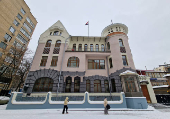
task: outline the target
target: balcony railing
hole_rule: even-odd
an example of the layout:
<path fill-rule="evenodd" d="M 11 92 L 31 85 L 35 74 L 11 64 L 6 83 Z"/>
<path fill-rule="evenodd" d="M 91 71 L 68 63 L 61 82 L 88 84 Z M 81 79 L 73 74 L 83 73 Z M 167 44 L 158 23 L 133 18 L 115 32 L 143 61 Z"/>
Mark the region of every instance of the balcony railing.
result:
<path fill-rule="evenodd" d="M 125 47 L 121 46 L 120 49 L 121 54 L 122 53 L 126 53 L 126 51 Z"/>
<path fill-rule="evenodd" d="M 112 52 L 108 49 L 103 49 L 89 48 L 81 48 L 83 49 L 79 48 L 69 48 L 65 51 L 68 52 Z"/>

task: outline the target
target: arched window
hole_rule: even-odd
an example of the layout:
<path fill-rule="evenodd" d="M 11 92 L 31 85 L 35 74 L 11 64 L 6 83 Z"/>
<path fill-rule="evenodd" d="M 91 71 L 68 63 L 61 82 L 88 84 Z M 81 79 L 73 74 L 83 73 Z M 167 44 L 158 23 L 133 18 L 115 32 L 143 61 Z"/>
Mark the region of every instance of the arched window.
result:
<path fill-rule="evenodd" d="M 71 92 L 71 87 L 72 79 L 71 81 L 72 78 L 70 76 L 66 78 L 66 83 L 65 92 Z"/>
<path fill-rule="evenodd" d="M 93 51 L 93 44 L 90 44 L 90 51 Z"/>
<path fill-rule="evenodd" d="M 95 93 L 100 92 L 101 92 L 101 81 L 99 80 L 95 80 L 94 83 L 94 92 L 97 92 Z"/>
<path fill-rule="evenodd" d="M 107 46 L 108 50 L 110 50 L 110 43 L 108 41 Z"/>
<path fill-rule="evenodd" d="M 71 57 L 68 59 L 68 63 L 67 66 L 70 67 L 79 67 L 79 58 L 77 57 Z"/>
<path fill-rule="evenodd" d="M 86 91 L 89 92 L 90 92 L 90 80 L 86 80 Z"/>
<path fill-rule="evenodd" d="M 96 51 L 99 51 L 99 45 L 97 43 L 95 49 L 96 47 Z"/>
<path fill-rule="evenodd" d="M 109 58 L 110 68 L 114 67 L 113 66 L 112 62 L 112 58 Z"/>
<path fill-rule="evenodd" d="M 59 35 L 59 31 L 54 31 L 53 35 Z"/>
<path fill-rule="evenodd" d="M 112 92 L 116 92 L 116 90 L 115 79 L 111 79 L 112 87 Z"/>
<path fill-rule="evenodd" d="M 73 49 L 71 50 L 76 51 L 76 44 L 73 44 Z"/>
<path fill-rule="evenodd" d="M 57 40 L 55 46 L 54 51 L 53 49 L 53 54 L 59 54 L 60 50 L 61 40 Z"/>
<path fill-rule="evenodd" d="M 51 47 L 51 44 L 52 40 L 48 40 L 46 43 L 45 47 Z"/>
<path fill-rule="evenodd" d="M 47 92 L 52 91 L 53 85 L 53 80 L 49 78 L 45 77 L 42 78 L 38 79 L 37 79 L 35 83 L 33 88 L 33 92 Z"/>
<path fill-rule="evenodd" d="M 106 93 L 109 92 L 109 85 L 108 80 L 104 80 L 105 90 Z"/>
<path fill-rule="evenodd" d="M 84 46 L 84 51 L 87 51 L 88 50 L 87 46 L 88 47 L 86 43 Z"/>
<path fill-rule="evenodd" d="M 105 51 L 104 46 L 105 45 L 101 44 L 101 51 Z"/>
<path fill-rule="evenodd" d="M 44 48 L 43 54 L 49 54 L 51 45 L 52 40 L 48 40 L 46 43 L 45 47 Z"/>
<path fill-rule="evenodd" d="M 119 39 L 119 43 L 120 47 L 124 46 L 123 43 L 122 39 Z"/>
<path fill-rule="evenodd" d="M 78 76 L 74 78 L 74 92 L 80 92 L 80 76 L 79 78 Z"/>
<path fill-rule="evenodd" d="M 61 43 L 61 40 L 57 40 L 55 46 L 56 47 L 60 47 Z"/>
<path fill-rule="evenodd" d="M 79 44 L 79 46 L 78 51 L 82 51 L 82 44 Z"/>

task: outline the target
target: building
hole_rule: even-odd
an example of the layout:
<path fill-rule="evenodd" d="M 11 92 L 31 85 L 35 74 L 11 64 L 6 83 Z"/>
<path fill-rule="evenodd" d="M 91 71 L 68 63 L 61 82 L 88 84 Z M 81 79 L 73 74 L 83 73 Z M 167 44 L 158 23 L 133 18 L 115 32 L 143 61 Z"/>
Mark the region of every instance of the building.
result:
<path fill-rule="evenodd" d="M 14 52 L 18 52 L 19 56 L 21 60 L 25 52 L 21 53 L 21 51 L 24 51 L 27 47 L 31 39 L 31 37 L 37 24 L 37 21 L 30 11 L 30 9 L 27 5 L 24 0 L 0 0 L 0 60 L 0 74 L 2 74 L 3 71 L 4 73 L 5 68 L 8 67 L 14 57 Z M 11 81 L 6 81 L 11 79 L 8 77 L 3 77 L 3 79 L 1 75 L 1 87 L 2 89 L 4 87 L 3 83 L 7 84 L 5 83 L 11 84 Z M 10 88 L 9 84 L 8 86 L 5 86 L 6 90 Z M 20 63 L 21 62 L 17 62 L 16 65 L 19 65 Z"/>
<path fill-rule="evenodd" d="M 135 68 L 130 48 L 128 42 L 128 28 L 123 24 L 118 23 L 109 25 L 103 29 L 101 36 L 96 37 L 92 36 L 89 37 L 85 36 L 71 36 L 60 21 L 58 21 L 40 35 L 37 49 L 33 61 L 32 66 L 28 74 L 24 87 L 24 91 L 21 93 L 16 92 L 12 93 L 11 97 L 6 109 L 59 109 L 63 108 L 63 104 L 66 97 L 70 98 L 69 99 L 69 108 L 103 108 L 103 101 L 106 96 L 110 106 L 114 108 L 147 109 L 148 106 L 146 98 L 143 95 L 140 86 L 138 75 Z"/>
<path fill-rule="evenodd" d="M 154 91 L 152 87 L 152 85 L 150 81 L 150 77 L 143 75 L 139 75 L 139 79 L 141 88 L 142 91 L 144 96 L 145 96 L 148 103 L 157 103 L 156 97 Z"/>
<path fill-rule="evenodd" d="M 152 90 L 150 89 L 149 88 L 151 87 L 148 87 L 150 83 L 152 85 L 152 89 L 153 91 L 154 89 L 154 93 L 156 97 L 158 103 L 167 104 L 169 105 L 170 103 L 170 94 L 169 96 L 170 90 L 170 72 L 157 71 L 151 70 L 137 70 L 137 73 L 140 75 L 138 76 L 147 77 L 146 79 L 149 79 L 148 82 L 147 89 L 148 91 L 146 91 L 146 86 L 141 86 L 142 90 L 144 90 L 143 93 L 145 97 L 149 97 L 146 99 L 152 98 L 154 95 L 150 93 L 150 91 L 148 90 Z M 147 94 L 149 91 L 149 95 L 147 95 Z M 141 85 L 143 84 L 142 82 Z"/>
<path fill-rule="evenodd" d="M 158 65 L 160 66 L 156 68 L 153 70 L 157 71 L 170 72 L 170 64 L 166 64 L 162 65 Z"/>
<path fill-rule="evenodd" d="M 25 88 L 24 88 L 27 93 L 38 92 L 49 92 L 47 91 L 66 93 L 71 93 L 78 92 L 82 93 L 87 91 L 97 93 L 121 92 L 123 91 L 127 97 L 141 97 L 142 93 L 139 87 L 139 82 L 137 79 L 138 74 L 136 72 L 131 52 L 128 41 L 128 28 L 126 25 L 118 23 L 112 24 L 104 28 L 100 36 L 95 37 L 93 36 L 88 37 L 86 36 L 71 36 L 59 20 L 43 33 L 41 35 L 39 39 L 38 45 L 29 74 L 25 83 Z"/>

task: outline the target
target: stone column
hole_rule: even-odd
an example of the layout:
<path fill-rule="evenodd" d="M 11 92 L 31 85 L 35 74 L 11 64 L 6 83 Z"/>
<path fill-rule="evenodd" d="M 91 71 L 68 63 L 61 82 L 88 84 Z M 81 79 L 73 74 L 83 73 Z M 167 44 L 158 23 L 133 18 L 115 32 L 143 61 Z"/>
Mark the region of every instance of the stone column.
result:
<path fill-rule="evenodd" d="M 104 93 L 105 91 L 105 89 L 104 80 L 101 80 L 101 92 Z"/>
<path fill-rule="evenodd" d="M 74 77 L 72 77 L 71 88 L 71 93 L 74 93 Z"/>
<path fill-rule="evenodd" d="M 86 81 L 83 81 L 83 77 L 81 77 L 80 88 L 80 93 L 84 93 L 86 90 Z"/>
<path fill-rule="evenodd" d="M 90 80 L 90 92 L 94 93 L 94 80 Z"/>

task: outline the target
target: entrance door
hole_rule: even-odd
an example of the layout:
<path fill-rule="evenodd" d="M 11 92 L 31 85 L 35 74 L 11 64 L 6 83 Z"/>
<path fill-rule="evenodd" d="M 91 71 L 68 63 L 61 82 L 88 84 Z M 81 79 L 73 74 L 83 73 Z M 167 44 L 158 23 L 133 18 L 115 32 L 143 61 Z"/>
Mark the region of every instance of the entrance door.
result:
<path fill-rule="evenodd" d="M 145 96 L 148 103 L 151 103 L 150 97 L 148 92 L 147 85 L 141 85 L 141 88 L 144 96 Z"/>
<path fill-rule="evenodd" d="M 94 92 L 97 93 L 101 92 L 101 81 L 99 80 L 95 80 L 94 83 Z"/>

